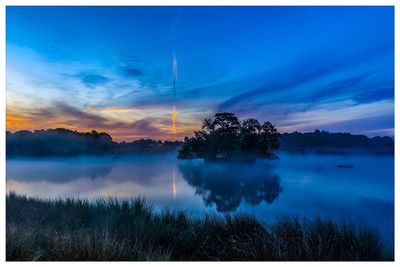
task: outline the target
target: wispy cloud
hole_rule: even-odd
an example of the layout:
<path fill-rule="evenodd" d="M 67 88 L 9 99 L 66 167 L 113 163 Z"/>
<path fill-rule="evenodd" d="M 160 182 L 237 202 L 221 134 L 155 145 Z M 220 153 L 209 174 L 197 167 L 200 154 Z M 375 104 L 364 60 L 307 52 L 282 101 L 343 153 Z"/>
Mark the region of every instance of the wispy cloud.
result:
<path fill-rule="evenodd" d="M 110 80 L 106 77 L 102 75 L 94 73 L 83 73 L 79 75 L 79 76 L 84 84 L 88 87 L 92 88 L 98 85 L 103 85 L 109 82 Z"/>
<path fill-rule="evenodd" d="M 369 70 L 351 77 L 343 79 L 339 76 L 334 75 L 341 72 L 345 69 L 357 68 L 358 66 L 385 55 L 386 51 L 374 51 L 365 52 L 353 55 L 348 55 L 337 58 L 327 58 L 326 54 L 305 58 L 296 63 L 292 63 L 272 72 L 264 74 L 267 80 L 263 85 L 257 88 L 245 91 L 224 101 L 218 105 L 218 110 L 225 110 L 245 102 L 250 99 L 262 97 L 268 102 L 293 102 L 298 101 L 299 92 L 296 92 L 296 88 L 306 87 L 309 83 L 314 89 L 310 91 L 310 87 L 300 91 L 300 95 L 308 100 L 308 102 L 314 102 L 324 97 L 331 96 L 335 96 L 343 92 L 343 90 L 355 85 L 365 79 L 370 75 Z M 334 76 L 329 80 L 328 84 L 313 85 L 312 83 L 320 81 L 330 76 Z M 291 93 L 290 97 L 282 99 L 279 96 L 285 93 Z"/>
<path fill-rule="evenodd" d="M 133 67 L 129 66 L 124 66 L 126 67 L 123 67 L 121 71 L 124 76 L 130 77 L 134 77 L 141 76 L 143 71 L 138 68 Z"/>

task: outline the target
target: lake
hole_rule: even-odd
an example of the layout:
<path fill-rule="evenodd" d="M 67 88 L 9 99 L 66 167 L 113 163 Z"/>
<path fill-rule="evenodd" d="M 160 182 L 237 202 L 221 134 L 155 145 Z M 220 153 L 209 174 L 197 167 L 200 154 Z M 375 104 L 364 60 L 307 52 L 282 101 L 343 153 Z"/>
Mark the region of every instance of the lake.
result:
<path fill-rule="evenodd" d="M 350 220 L 377 228 L 385 242 L 393 245 L 394 225 L 394 156 L 356 155 L 328 155 L 280 153 L 278 160 L 264 160 L 251 164 L 228 164 L 206 163 L 201 160 L 187 161 L 178 160 L 174 154 L 151 156 L 126 156 L 115 159 L 108 157 L 95 157 L 28 159 L 8 159 L 6 165 L 7 191 L 42 198 L 55 198 L 74 197 L 94 199 L 100 197 L 132 198 L 140 196 L 153 203 L 155 207 L 161 209 L 165 207 L 187 211 L 195 217 L 205 213 L 234 212 L 244 212 L 252 214 L 265 221 L 272 220 L 280 216 L 293 215 L 301 217 L 328 216 L 336 220 Z"/>

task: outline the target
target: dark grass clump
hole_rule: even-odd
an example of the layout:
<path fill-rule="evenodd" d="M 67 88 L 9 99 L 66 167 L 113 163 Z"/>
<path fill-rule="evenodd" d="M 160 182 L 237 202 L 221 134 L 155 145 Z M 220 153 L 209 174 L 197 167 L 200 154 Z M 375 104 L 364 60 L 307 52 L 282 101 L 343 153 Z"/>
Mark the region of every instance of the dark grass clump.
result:
<path fill-rule="evenodd" d="M 138 260 L 142 261 L 189 260 L 269 260 L 273 261 L 296 260 L 393 260 L 393 251 L 386 251 L 375 231 L 344 222 L 339 224 L 327 219 L 316 218 L 312 221 L 301 221 L 295 218 L 281 218 L 272 224 L 264 225 L 251 216 L 240 214 L 221 216 L 206 216 L 202 218 L 191 218 L 186 213 L 166 210 L 160 213 L 153 212 L 153 207 L 141 199 L 128 200 L 102 199 L 92 202 L 85 200 L 68 199 L 62 200 L 42 200 L 21 196 L 11 193 L 6 198 L 6 257 L 8 261 L 87 261 L 129 261 Z"/>

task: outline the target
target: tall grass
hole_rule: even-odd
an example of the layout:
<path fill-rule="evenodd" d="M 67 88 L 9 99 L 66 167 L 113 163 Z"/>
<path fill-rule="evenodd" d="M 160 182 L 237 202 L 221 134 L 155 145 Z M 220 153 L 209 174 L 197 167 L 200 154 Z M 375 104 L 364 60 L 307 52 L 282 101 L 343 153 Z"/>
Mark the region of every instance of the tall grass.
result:
<path fill-rule="evenodd" d="M 392 252 L 386 251 L 375 231 L 365 228 L 361 228 L 349 223 L 336 223 L 331 220 L 317 218 L 311 221 L 302 221 L 296 218 L 280 218 L 276 222 L 266 225 L 259 222 L 254 217 L 243 214 L 220 216 L 206 216 L 202 218 L 192 218 L 183 212 L 170 211 L 166 210 L 160 213 L 153 212 L 153 207 L 142 199 L 125 200 L 107 199 L 99 199 L 93 202 L 73 199 L 57 200 L 42 200 L 21 196 L 11 193 L 6 196 L 6 260 L 11 261 L 31 261 L 35 260 L 54 261 L 89 260 L 93 261 L 168 260 L 310 260 L 393 260 Z"/>

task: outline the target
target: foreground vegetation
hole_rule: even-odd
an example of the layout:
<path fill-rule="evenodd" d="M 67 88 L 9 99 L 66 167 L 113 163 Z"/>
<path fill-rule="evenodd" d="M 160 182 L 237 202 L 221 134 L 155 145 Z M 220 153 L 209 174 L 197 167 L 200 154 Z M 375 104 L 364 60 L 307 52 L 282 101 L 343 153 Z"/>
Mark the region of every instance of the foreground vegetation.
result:
<path fill-rule="evenodd" d="M 160 213 L 154 212 L 152 206 L 141 199 L 122 201 L 114 199 L 100 199 L 94 202 L 73 199 L 47 201 L 10 194 L 6 198 L 6 257 L 8 261 L 17 260 L 118 260 L 122 261 L 127 260 L 392 260 L 392 252 L 388 253 L 382 245 L 376 232 L 366 228 L 360 228 L 348 223 L 335 224 L 332 220 L 316 218 L 312 221 L 301 221 L 295 218 L 280 218 L 276 222 L 266 225 L 262 224 L 253 217 L 241 214 L 221 216 L 206 216 L 202 218 L 191 218 L 185 213 L 166 210 Z"/>

